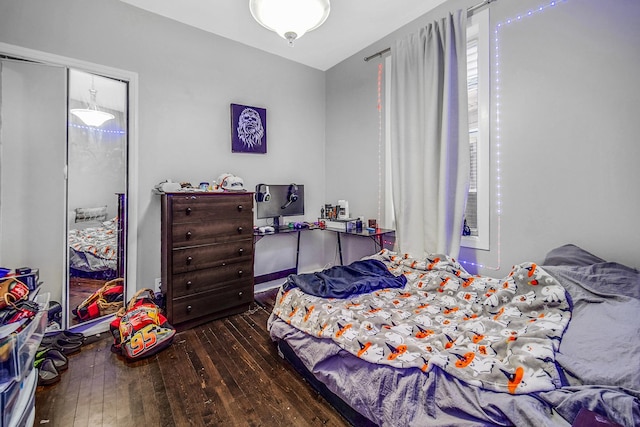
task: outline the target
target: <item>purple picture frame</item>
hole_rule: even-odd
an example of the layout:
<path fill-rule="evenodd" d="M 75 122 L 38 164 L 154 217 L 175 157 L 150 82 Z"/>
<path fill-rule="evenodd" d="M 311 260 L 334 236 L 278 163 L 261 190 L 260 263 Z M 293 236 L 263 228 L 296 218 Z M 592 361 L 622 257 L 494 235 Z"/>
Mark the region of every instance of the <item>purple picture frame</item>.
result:
<path fill-rule="evenodd" d="M 262 108 L 235 104 L 230 104 L 231 116 L 231 131 L 232 139 L 231 144 L 233 153 L 252 153 L 265 154 L 267 151 L 267 132 L 266 109 Z"/>

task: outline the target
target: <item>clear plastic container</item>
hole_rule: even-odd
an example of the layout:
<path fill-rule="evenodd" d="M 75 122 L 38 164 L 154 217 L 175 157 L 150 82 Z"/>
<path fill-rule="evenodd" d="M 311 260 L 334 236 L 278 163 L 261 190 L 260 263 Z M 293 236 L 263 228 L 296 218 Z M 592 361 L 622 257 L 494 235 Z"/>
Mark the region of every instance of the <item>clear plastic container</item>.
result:
<path fill-rule="evenodd" d="M 21 331 L 12 333 L 5 337 L 0 337 L 0 386 L 4 383 L 12 381 L 20 381 L 30 370 L 33 364 L 35 354 L 40 344 L 46 328 L 47 320 L 47 313 L 49 301 L 49 294 L 45 293 L 35 297 L 34 301 L 38 304 L 40 309 L 33 319 Z"/>

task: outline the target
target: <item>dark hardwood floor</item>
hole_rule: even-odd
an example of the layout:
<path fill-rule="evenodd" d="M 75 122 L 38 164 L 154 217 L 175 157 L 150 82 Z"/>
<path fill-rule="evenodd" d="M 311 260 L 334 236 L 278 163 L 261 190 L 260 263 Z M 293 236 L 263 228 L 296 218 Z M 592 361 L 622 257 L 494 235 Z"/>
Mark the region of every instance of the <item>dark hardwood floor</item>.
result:
<path fill-rule="evenodd" d="M 110 351 L 112 338 L 106 334 L 88 340 L 80 353 L 69 356 L 69 369 L 62 373 L 60 382 L 51 386 L 39 386 L 36 392 L 36 416 L 34 425 L 63 426 L 344 426 L 350 425 L 280 357 L 266 330 L 266 324 L 274 296 L 273 291 L 256 295 L 256 301 L 248 312 L 214 321 L 177 334 L 171 347 L 150 358 L 130 363 Z"/>

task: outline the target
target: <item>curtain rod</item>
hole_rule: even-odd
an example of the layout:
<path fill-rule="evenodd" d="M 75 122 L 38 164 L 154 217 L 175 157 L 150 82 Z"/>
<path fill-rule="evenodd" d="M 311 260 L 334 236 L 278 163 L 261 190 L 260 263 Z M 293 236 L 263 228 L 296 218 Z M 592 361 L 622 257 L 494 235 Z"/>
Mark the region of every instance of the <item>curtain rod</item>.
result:
<path fill-rule="evenodd" d="M 498 0 L 483 0 L 482 2 L 468 8 L 467 9 L 467 15 L 472 14 L 479 9 L 492 3 Z M 391 51 L 391 46 L 371 55 L 364 58 L 364 61 L 367 62 L 372 59 L 379 57 Z"/>

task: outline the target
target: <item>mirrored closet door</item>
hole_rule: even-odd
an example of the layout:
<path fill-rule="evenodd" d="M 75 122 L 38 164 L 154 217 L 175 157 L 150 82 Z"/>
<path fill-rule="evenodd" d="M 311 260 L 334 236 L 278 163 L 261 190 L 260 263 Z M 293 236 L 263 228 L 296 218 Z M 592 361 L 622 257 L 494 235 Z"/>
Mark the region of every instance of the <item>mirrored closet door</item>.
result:
<path fill-rule="evenodd" d="M 129 126 L 128 100 L 129 82 L 57 64 L 50 64 L 6 55 L 0 52 L 0 266 L 10 268 L 29 267 L 38 269 L 41 286 L 38 292 L 48 292 L 51 300 L 62 304 L 61 328 L 91 328 L 108 317 L 126 297 L 128 168 Z M 95 297 L 98 290 L 107 291 L 100 302 Z"/>
<path fill-rule="evenodd" d="M 0 67 L 0 266 L 11 269 L 23 267 L 38 268 L 43 291 L 49 292 L 51 301 L 62 301 L 64 297 L 65 269 L 64 265 L 65 213 L 66 184 L 64 176 L 64 166 L 66 162 L 66 138 L 67 70 L 63 67 L 10 59 L 1 59 Z"/>
<path fill-rule="evenodd" d="M 124 299 L 124 279 L 126 255 L 127 125 L 127 83 L 122 81 L 70 68 L 68 81 L 69 103 L 67 153 L 67 190 L 69 262 L 68 278 L 69 312 L 70 326 L 89 321 L 115 312 L 121 305 Z"/>

